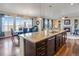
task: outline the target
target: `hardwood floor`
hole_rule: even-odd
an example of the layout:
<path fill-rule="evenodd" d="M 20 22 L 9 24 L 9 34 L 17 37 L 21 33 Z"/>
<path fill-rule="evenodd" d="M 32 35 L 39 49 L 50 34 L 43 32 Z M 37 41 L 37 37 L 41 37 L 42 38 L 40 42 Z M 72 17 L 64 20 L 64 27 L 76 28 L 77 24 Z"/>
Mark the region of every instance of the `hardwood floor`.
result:
<path fill-rule="evenodd" d="M 76 40 L 72 39 L 68 39 L 66 42 L 66 44 L 54 55 L 57 56 L 79 56 L 79 39 L 74 39 Z M 19 46 L 17 46 L 13 45 L 11 38 L 8 38 L 4 39 L 0 39 L 0 56 L 19 56 L 20 55 L 20 51 Z M 17 39 L 16 36 L 15 39 Z M 17 44 L 17 41 L 16 42 Z"/>
<path fill-rule="evenodd" d="M 74 39 L 76 40 L 71 39 L 68 39 L 66 43 L 55 55 L 56 56 L 79 56 L 79 39 Z"/>
<path fill-rule="evenodd" d="M 20 50 L 18 46 L 13 45 L 11 38 L 7 38 L 5 39 L 0 39 L 0 56 L 18 56 L 20 54 Z M 16 38 L 15 37 L 15 39 L 16 39 Z"/>

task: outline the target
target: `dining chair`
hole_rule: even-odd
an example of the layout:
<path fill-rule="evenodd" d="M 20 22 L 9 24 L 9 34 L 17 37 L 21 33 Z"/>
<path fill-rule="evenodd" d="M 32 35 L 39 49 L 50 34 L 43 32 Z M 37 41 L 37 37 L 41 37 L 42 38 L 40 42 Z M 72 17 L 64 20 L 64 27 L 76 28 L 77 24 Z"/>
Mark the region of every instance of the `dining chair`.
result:
<path fill-rule="evenodd" d="M 19 46 L 20 42 L 19 44 L 19 38 L 20 40 L 18 33 L 16 33 L 12 30 L 14 29 L 11 29 L 11 33 L 12 37 L 11 37 L 13 45 Z M 15 43 L 15 36 L 18 40 L 18 44 Z"/>

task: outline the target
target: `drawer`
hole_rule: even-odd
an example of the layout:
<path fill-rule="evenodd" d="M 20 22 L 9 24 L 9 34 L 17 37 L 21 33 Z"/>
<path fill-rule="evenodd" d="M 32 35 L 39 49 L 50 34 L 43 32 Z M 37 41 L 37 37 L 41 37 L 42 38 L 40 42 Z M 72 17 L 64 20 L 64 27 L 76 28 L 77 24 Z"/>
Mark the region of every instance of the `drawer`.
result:
<path fill-rule="evenodd" d="M 38 48 L 37 47 L 36 51 L 39 52 L 46 50 L 47 50 L 47 46 L 43 46 Z"/>
<path fill-rule="evenodd" d="M 36 48 L 39 48 L 43 46 L 47 46 L 47 40 L 42 40 L 44 41 L 41 41 L 37 43 L 36 44 Z"/>
<path fill-rule="evenodd" d="M 46 56 L 46 53 L 38 53 L 40 54 L 36 54 L 39 56 Z"/>
<path fill-rule="evenodd" d="M 37 55 L 40 56 L 46 56 L 47 55 L 47 51 L 43 50 L 44 51 L 37 52 Z"/>

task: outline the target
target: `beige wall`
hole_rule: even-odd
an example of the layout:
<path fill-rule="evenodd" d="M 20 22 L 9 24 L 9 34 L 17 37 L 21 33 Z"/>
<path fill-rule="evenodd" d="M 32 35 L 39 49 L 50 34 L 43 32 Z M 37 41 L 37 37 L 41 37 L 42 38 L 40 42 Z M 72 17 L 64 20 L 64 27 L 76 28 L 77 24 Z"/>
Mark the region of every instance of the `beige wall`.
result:
<path fill-rule="evenodd" d="M 59 27 L 59 22 L 58 21 L 60 20 L 55 20 L 54 18 L 53 23 L 53 28 L 54 28 L 58 29 Z"/>

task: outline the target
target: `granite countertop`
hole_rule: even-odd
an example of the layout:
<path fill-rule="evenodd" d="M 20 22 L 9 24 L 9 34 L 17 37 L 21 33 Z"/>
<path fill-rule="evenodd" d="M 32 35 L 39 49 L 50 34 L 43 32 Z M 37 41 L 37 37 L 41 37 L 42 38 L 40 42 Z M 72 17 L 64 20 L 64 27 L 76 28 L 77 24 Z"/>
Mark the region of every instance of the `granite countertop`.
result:
<path fill-rule="evenodd" d="M 64 30 L 50 30 L 48 31 L 49 30 L 41 31 L 41 32 L 33 32 L 33 33 L 20 34 L 19 36 L 31 42 L 35 43 L 45 39 L 56 35 L 63 32 L 65 32 Z M 52 33 L 52 32 L 55 32 L 55 33 Z M 56 32 L 55 31 L 56 31 Z"/>

